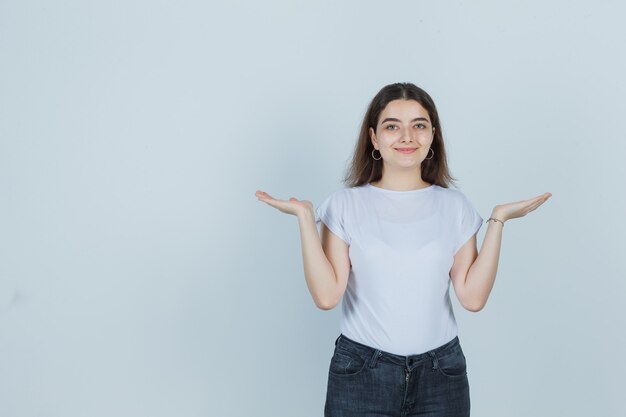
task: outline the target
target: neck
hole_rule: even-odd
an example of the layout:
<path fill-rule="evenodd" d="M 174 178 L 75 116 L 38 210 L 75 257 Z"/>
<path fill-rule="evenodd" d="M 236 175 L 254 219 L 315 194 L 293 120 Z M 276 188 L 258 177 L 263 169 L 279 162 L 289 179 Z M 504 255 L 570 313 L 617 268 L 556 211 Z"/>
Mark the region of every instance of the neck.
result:
<path fill-rule="evenodd" d="M 383 176 L 381 180 L 370 183 L 377 187 L 394 191 L 406 191 L 415 190 L 428 187 L 433 184 L 424 181 L 420 178 L 414 178 L 416 177 L 408 178 L 387 178 Z"/>

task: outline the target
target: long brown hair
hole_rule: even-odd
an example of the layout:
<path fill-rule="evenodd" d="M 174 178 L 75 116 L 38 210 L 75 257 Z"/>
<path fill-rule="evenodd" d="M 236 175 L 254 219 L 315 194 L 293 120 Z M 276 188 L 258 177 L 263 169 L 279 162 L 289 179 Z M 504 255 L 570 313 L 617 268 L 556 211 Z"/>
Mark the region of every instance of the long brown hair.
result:
<path fill-rule="evenodd" d="M 435 153 L 432 159 L 425 159 L 421 165 L 421 176 L 424 181 L 446 188 L 455 183 L 455 178 L 451 176 L 448 169 L 447 160 L 440 122 L 437 110 L 433 100 L 427 92 L 413 84 L 405 82 L 390 84 L 382 88 L 371 101 L 364 116 L 352 160 L 343 181 L 346 186 L 351 187 L 363 185 L 381 179 L 383 167 L 382 159 L 376 160 L 372 157 L 373 146 L 370 139 L 369 128 L 376 129 L 380 115 L 389 102 L 399 99 L 410 100 L 415 100 L 428 111 L 432 125 L 436 129 L 431 147 Z"/>

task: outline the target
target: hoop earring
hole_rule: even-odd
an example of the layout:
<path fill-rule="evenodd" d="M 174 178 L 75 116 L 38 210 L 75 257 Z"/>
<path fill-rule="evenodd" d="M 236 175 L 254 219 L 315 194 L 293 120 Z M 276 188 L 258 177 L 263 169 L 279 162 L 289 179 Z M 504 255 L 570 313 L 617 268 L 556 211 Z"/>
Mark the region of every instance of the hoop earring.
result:
<path fill-rule="evenodd" d="M 374 155 L 374 151 L 378 150 L 377 149 L 373 149 L 372 153 L 370 154 L 372 154 L 372 158 L 375 160 L 379 160 L 383 157 L 382 156 L 381 154 L 379 158 L 375 158 Z M 380 150 L 379 153 L 380 155 Z"/>
<path fill-rule="evenodd" d="M 433 153 L 433 154 L 430 158 L 426 158 L 424 159 L 429 160 L 433 158 L 434 157 L 434 151 L 431 147 L 429 150 L 431 150 Z"/>

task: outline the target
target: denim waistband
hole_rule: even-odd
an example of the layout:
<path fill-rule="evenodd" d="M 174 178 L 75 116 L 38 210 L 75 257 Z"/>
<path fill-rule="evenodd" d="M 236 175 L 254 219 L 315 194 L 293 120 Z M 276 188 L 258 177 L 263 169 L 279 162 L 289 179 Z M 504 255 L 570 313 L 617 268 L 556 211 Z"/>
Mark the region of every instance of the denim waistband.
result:
<path fill-rule="evenodd" d="M 403 366 L 411 367 L 416 364 L 425 360 L 430 360 L 443 357 L 452 352 L 456 349 L 460 348 L 460 343 L 458 335 L 448 342 L 431 350 L 419 354 L 405 355 L 400 355 L 378 349 L 365 345 L 353 340 L 340 333 L 335 342 L 335 346 L 354 351 L 358 351 L 365 357 L 372 357 L 376 360 L 383 357 L 390 362 Z"/>

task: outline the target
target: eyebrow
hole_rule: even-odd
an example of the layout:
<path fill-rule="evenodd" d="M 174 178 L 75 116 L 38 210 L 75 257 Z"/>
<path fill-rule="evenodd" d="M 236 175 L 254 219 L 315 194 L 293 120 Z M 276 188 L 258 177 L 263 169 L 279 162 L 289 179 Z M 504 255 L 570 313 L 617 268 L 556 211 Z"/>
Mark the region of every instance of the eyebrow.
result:
<path fill-rule="evenodd" d="M 385 118 L 381 123 L 381 125 L 389 121 L 401 122 L 399 119 L 395 118 Z M 429 120 L 426 118 L 420 117 L 418 117 L 411 120 L 411 122 L 420 121 L 424 121 L 429 123 Z"/>

